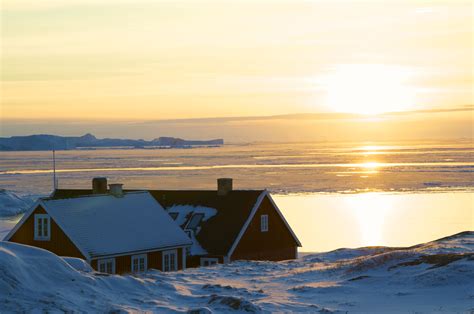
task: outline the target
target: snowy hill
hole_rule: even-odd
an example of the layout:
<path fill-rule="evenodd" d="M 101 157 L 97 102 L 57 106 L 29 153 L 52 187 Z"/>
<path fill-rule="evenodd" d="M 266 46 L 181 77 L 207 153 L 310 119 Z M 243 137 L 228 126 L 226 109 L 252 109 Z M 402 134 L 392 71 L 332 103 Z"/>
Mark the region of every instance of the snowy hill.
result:
<path fill-rule="evenodd" d="M 2 189 L 0 189 L 0 218 L 3 217 L 14 216 L 23 213 L 35 202 L 32 200 L 36 197 L 30 196 L 20 195 L 13 192 Z"/>
<path fill-rule="evenodd" d="M 136 276 L 111 276 L 93 272 L 78 259 L 63 259 L 43 250 L 0 241 L 0 309 L 7 311 L 69 311 L 104 312 L 108 311 L 129 312 L 133 311 L 206 313 L 215 312 L 325 312 L 420 313 L 467 312 L 474 311 L 474 232 L 466 232 L 457 235 L 409 248 L 377 248 L 343 249 L 326 253 L 308 255 L 298 261 L 280 262 L 236 262 L 231 264 L 172 273 L 152 271 Z"/>

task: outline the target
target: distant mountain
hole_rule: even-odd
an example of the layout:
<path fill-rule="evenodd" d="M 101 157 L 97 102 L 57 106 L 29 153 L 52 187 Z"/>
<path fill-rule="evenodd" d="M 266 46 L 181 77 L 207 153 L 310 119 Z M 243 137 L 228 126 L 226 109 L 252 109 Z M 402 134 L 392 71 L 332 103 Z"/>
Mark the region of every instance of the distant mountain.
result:
<path fill-rule="evenodd" d="M 120 147 L 144 148 L 159 147 L 180 147 L 205 146 L 217 146 L 225 144 L 223 139 L 206 140 L 202 141 L 185 140 L 180 138 L 166 137 L 161 137 L 148 141 L 141 139 L 137 140 L 127 139 L 115 139 L 109 138 L 99 139 L 89 133 L 79 137 L 67 137 L 52 135 L 47 135 L 43 134 L 26 136 L 0 137 L 0 151 L 25 151 L 60 150 L 68 150 L 82 148 Z"/>

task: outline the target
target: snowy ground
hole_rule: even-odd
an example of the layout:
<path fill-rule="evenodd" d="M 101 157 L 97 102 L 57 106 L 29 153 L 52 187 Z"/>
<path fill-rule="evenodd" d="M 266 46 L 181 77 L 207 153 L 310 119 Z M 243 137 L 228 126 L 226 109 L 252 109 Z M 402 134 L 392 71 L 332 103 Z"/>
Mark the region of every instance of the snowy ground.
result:
<path fill-rule="evenodd" d="M 199 309 L 195 313 L 224 312 L 311 312 L 436 313 L 472 313 L 474 309 L 474 231 L 458 235 L 410 248 L 377 248 L 343 249 L 331 252 L 307 255 L 296 261 L 275 263 L 271 262 L 237 262 L 230 264 L 171 273 L 152 271 L 136 276 L 110 276 L 93 272 L 78 259 L 62 259 L 46 251 L 10 243 L 0 242 L 0 312 L 40 310 L 44 311 L 127 312 L 134 311 L 169 312 L 186 312 Z"/>
<path fill-rule="evenodd" d="M 35 195 L 20 193 L 15 193 L 15 192 L 3 189 L 0 189 L 0 218 L 5 217 L 9 217 L 18 215 L 28 210 L 31 205 L 35 202 L 39 195 Z"/>

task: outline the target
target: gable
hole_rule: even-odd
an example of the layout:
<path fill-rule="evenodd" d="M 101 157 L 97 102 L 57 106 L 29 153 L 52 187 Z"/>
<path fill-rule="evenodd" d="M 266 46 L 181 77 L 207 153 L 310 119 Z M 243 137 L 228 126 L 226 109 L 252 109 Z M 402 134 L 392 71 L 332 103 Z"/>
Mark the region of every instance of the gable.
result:
<path fill-rule="evenodd" d="M 269 250 L 284 248 L 292 248 L 301 246 L 300 242 L 274 202 L 269 193 L 265 193 L 261 201 L 257 206 L 236 240 L 228 254 L 229 259 L 233 254 L 238 255 L 245 251 L 248 252 L 256 252 L 264 249 Z M 269 230 L 261 233 L 260 224 L 261 215 L 268 215 L 268 220 Z"/>
<path fill-rule="evenodd" d="M 19 222 L 19 226 L 11 235 L 7 236 L 6 240 L 12 242 L 38 247 L 52 252 L 60 256 L 76 257 L 86 259 L 86 258 L 77 247 L 64 232 L 52 217 L 50 215 L 51 233 L 51 237 L 49 241 L 38 241 L 34 239 L 34 220 L 35 214 L 48 214 L 42 205 L 37 205 L 33 210 L 28 213 L 24 220 Z"/>

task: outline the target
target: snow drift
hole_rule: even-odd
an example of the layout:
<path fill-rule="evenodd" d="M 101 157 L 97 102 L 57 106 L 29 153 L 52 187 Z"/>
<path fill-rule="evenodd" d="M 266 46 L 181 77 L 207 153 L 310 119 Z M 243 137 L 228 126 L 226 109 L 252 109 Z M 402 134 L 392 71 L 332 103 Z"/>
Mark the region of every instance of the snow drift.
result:
<path fill-rule="evenodd" d="M 171 273 L 163 273 L 151 270 L 144 274 L 123 276 L 101 274 L 93 271 L 81 259 L 61 258 L 44 250 L 7 242 L 0 242 L 0 309 L 7 311 L 38 311 L 133 312 L 137 311 L 160 312 L 208 313 L 219 312 L 322 312 L 326 313 L 353 312 L 395 313 L 404 312 L 469 312 L 474 310 L 474 288 L 474 232 L 465 232 L 460 234 L 409 248 L 377 248 L 343 249 L 332 252 L 308 255 L 296 261 L 280 262 L 235 262 L 230 264 Z"/>
<path fill-rule="evenodd" d="M 4 189 L 0 189 L 0 217 L 4 217 L 13 216 L 20 214 L 28 210 L 30 206 L 34 203 L 32 196 L 21 196 L 11 191 L 8 191 Z"/>

